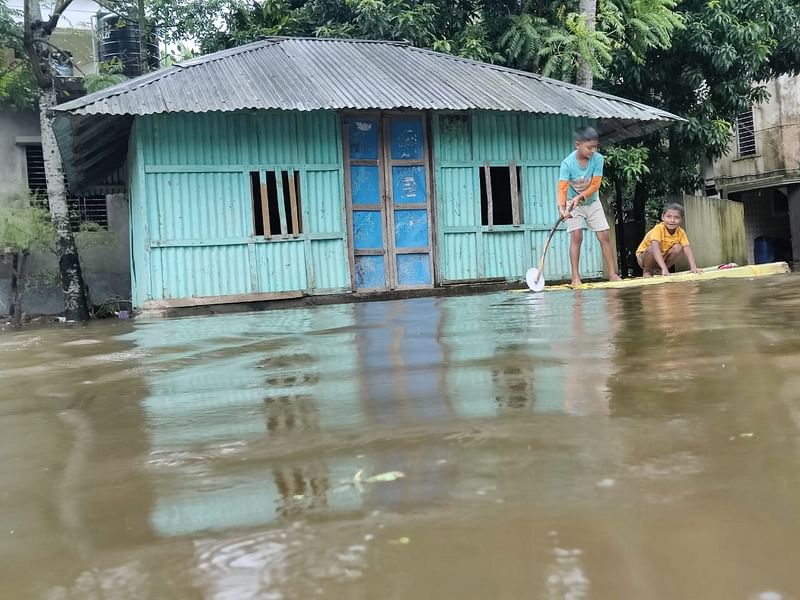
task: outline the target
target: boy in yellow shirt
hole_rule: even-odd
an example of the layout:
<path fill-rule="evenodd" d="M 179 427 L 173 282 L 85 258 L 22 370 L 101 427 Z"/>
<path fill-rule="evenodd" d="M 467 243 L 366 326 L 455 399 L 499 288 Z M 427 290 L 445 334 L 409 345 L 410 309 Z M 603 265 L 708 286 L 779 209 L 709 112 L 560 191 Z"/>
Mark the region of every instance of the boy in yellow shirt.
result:
<path fill-rule="evenodd" d="M 686 233 L 680 226 L 684 212 L 683 205 L 672 203 L 665 206 L 662 212 L 661 223 L 659 223 L 648 232 L 636 251 L 637 261 L 643 271 L 643 277 L 651 277 L 658 267 L 662 275 L 669 275 L 669 268 L 675 264 L 682 254 L 686 255 L 692 273 L 699 273 Z"/>

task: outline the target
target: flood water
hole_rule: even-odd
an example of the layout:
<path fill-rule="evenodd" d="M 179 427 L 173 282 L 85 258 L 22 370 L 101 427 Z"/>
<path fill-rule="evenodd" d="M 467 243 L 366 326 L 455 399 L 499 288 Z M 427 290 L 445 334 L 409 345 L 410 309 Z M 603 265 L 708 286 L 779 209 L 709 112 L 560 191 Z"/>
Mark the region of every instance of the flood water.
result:
<path fill-rule="evenodd" d="M 430 298 L 170 320 L 95 322 L 86 327 L 30 329 L 0 334 L 0 598 L 7 599 L 442 599 L 799 599 L 800 588 L 800 275 L 771 278 L 684 283 L 633 289 Z"/>

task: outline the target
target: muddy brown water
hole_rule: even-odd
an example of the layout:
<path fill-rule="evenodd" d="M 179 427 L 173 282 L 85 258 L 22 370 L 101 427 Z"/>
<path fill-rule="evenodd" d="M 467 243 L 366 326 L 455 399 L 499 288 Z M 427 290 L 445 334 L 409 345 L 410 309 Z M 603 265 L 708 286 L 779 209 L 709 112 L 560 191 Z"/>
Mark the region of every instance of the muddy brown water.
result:
<path fill-rule="evenodd" d="M 800 584 L 800 276 L 663 285 L 639 289 L 430 298 L 173 320 L 97 322 L 85 327 L 28 329 L 0 334 L 0 597 L 4 599 L 480 599 L 799 599 Z"/>

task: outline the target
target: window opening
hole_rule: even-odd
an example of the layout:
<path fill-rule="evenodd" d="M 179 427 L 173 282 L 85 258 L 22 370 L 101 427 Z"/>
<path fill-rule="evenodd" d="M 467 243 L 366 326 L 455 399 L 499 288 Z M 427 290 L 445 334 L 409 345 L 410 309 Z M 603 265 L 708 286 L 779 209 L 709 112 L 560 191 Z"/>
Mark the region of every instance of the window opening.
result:
<path fill-rule="evenodd" d="M 504 225 L 518 225 L 522 223 L 521 202 L 521 167 L 514 165 L 493 167 L 485 164 L 481 171 L 480 184 L 481 206 L 481 221 L 483 226 Z"/>
<path fill-rule="evenodd" d="M 755 134 L 753 112 L 752 107 L 750 110 L 738 114 L 736 118 L 737 140 L 739 156 L 748 156 L 756 154 Z"/>
<path fill-rule="evenodd" d="M 79 232 L 84 224 L 93 224 L 108 229 L 108 217 L 106 195 L 74 195 L 70 193 L 68 183 L 65 178 L 66 198 L 72 232 Z M 41 145 L 27 145 L 25 149 L 26 153 L 26 170 L 28 189 L 34 197 L 34 204 L 49 211 L 49 203 L 47 193 L 47 185 L 44 164 L 43 151 Z"/>
<path fill-rule="evenodd" d="M 270 170 L 266 171 L 254 171 L 250 173 L 251 186 L 254 221 L 254 235 L 267 237 L 278 236 L 284 237 L 288 235 L 296 236 L 302 233 L 302 211 L 300 189 L 300 172 L 296 170 Z"/>

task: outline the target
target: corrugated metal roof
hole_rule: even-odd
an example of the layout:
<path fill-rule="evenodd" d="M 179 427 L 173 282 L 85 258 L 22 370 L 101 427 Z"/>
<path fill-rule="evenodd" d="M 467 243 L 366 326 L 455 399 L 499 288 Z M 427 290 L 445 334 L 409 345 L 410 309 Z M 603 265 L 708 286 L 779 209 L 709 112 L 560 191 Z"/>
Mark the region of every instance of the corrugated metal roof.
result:
<path fill-rule="evenodd" d="M 143 115 L 176 111 L 194 112 L 272 109 L 307 111 L 325 109 L 399 109 L 515 111 L 558 114 L 625 121 L 661 121 L 663 125 L 680 118 L 655 108 L 534 74 L 438 53 L 397 42 L 308 38 L 270 38 L 258 42 L 189 60 L 58 106 L 55 110 L 76 115 Z"/>

